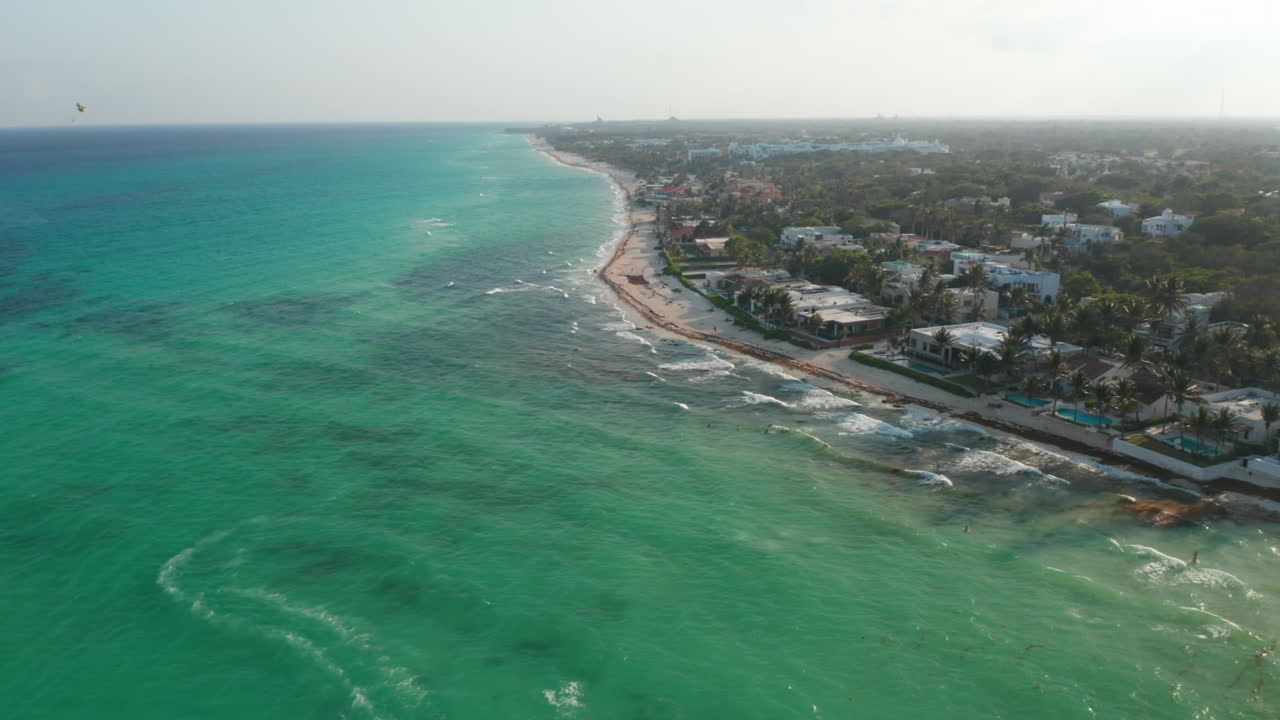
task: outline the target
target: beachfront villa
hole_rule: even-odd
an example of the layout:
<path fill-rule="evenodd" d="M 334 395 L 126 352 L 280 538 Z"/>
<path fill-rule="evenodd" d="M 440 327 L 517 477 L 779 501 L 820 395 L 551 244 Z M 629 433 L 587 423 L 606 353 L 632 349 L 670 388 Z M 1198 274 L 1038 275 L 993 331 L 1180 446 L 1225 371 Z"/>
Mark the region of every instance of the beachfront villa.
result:
<path fill-rule="evenodd" d="M 1183 310 L 1167 314 L 1165 318 L 1156 323 L 1135 328 L 1134 332 L 1145 336 L 1152 345 L 1166 349 L 1175 350 L 1182 344 L 1188 321 L 1193 317 L 1201 329 L 1212 329 L 1211 318 L 1212 308 L 1227 296 L 1226 292 L 1219 291 L 1211 293 L 1189 293 L 1182 296 L 1186 304 Z"/>
<path fill-rule="evenodd" d="M 989 283 L 1003 295 L 1018 287 L 1024 288 L 1029 296 L 1045 304 L 1052 304 L 1059 294 L 1060 284 L 1060 277 L 1058 273 L 1046 271 L 1038 271 L 1016 267 L 1009 263 L 997 261 L 996 257 L 985 253 L 966 251 L 952 253 L 953 273 L 958 276 L 975 265 L 983 267 Z"/>
<path fill-rule="evenodd" d="M 1192 216 L 1175 212 L 1167 207 L 1160 215 L 1144 219 L 1141 224 L 1141 230 L 1145 235 L 1172 236 L 1180 234 L 1190 228 L 1194 221 Z"/>
<path fill-rule="evenodd" d="M 1097 207 L 1110 211 L 1113 218 L 1125 217 L 1138 209 L 1138 205 L 1132 205 L 1126 204 L 1117 199 L 1113 199 L 1108 201 L 1097 203 Z"/>
<path fill-rule="evenodd" d="M 708 258 L 728 257 L 726 246 L 730 238 L 724 237 L 719 238 L 707 238 L 697 239 L 693 241 L 696 251 L 701 257 Z"/>
<path fill-rule="evenodd" d="M 962 246 L 947 241 L 939 240 L 925 240 L 915 244 L 914 249 L 922 256 L 938 263 L 945 263 L 949 261 L 953 252 L 960 250 Z"/>
<path fill-rule="evenodd" d="M 798 326 L 809 327 L 820 340 L 835 343 L 852 342 L 852 338 L 876 333 L 883 330 L 888 314 L 888 308 L 877 305 L 865 297 L 836 286 L 801 285 L 790 288 L 787 292 L 792 301 L 793 316 Z"/>
<path fill-rule="evenodd" d="M 1114 226 L 1072 223 L 1065 226 L 1068 234 L 1066 238 L 1068 248 L 1077 253 L 1087 251 L 1091 246 L 1120 242 L 1124 237 L 1123 232 Z"/>
<path fill-rule="evenodd" d="M 1041 216 L 1041 225 L 1045 226 L 1052 229 L 1060 228 L 1069 224 L 1078 222 L 1078 216 L 1076 213 L 1064 212 L 1059 214 L 1047 214 Z"/>
<path fill-rule="evenodd" d="M 1265 443 L 1267 429 L 1262 419 L 1262 407 L 1267 404 L 1280 404 L 1280 394 L 1253 387 L 1233 389 L 1201 396 L 1200 401 L 1212 411 L 1216 412 L 1225 409 L 1236 419 L 1240 427 L 1237 439 L 1248 443 L 1260 445 Z M 1280 426 L 1274 425 L 1269 429 L 1274 433 Z"/>
<path fill-rule="evenodd" d="M 956 317 L 951 319 L 963 318 L 968 319 L 995 320 L 999 312 L 999 293 L 989 288 L 979 288 L 975 289 L 963 288 L 949 288 L 944 292 L 956 298 L 957 304 Z M 978 312 L 979 318 L 974 318 L 974 312 Z"/>
<path fill-rule="evenodd" d="M 780 241 L 780 247 L 789 250 L 796 248 L 802 242 L 812 245 L 825 242 L 845 243 L 856 244 L 856 240 L 852 235 L 844 234 L 841 228 L 836 226 L 820 226 L 816 227 L 787 227 L 783 229 Z"/>
<path fill-rule="evenodd" d="M 1059 294 L 1060 277 L 1057 272 L 1026 270 L 995 263 L 984 263 L 988 279 L 1003 296 L 1015 288 L 1024 288 L 1029 296 L 1044 304 L 1052 304 Z"/>
<path fill-rule="evenodd" d="M 1006 327 L 983 321 L 912 329 L 908 337 L 909 353 L 926 360 L 950 367 L 958 366 L 961 351 L 966 348 L 975 348 L 996 354 L 1008 331 Z M 1059 342 L 1054 346 L 1047 336 L 1038 335 L 1031 338 L 1027 349 L 1029 357 L 1040 361 L 1054 349 L 1066 356 L 1070 356 L 1083 350 L 1080 346 Z M 934 334 L 943 329 L 949 330 L 954 340 L 950 346 L 942 347 L 934 339 Z"/>

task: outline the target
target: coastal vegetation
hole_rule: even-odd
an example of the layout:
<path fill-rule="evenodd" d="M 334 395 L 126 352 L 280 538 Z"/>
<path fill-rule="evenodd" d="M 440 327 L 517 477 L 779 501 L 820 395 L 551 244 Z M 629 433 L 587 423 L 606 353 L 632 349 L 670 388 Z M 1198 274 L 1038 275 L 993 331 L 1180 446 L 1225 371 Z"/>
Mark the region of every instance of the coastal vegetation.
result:
<path fill-rule="evenodd" d="M 840 288 L 888 306 L 876 343 L 860 343 L 848 358 L 964 397 L 1009 392 L 1010 401 L 1062 422 L 1110 433 L 1141 431 L 1168 454 L 1214 463 L 1249 451 L 1271 452 L 1280 408 L 1268 409 L 1263 445 L 1240 442 L 1240 429 L 1227 410 L 1211 410 L 1199 398 L 1209 388 L 1248 387 L 1280 392 L 1280 144 L 1267 127 L 1179 124 L 1151 127 L 1128 123 L 902 123 L 893 130 L 916 137 L 941 137 L 953 150 L 934 154 L 811 151 L 749 160 L 729 152 L 730 143 L 753 143 L 765 137 L 820 136 L 831 142 L 854 142 L 885 129 L 867 120 L 796 125 L 784 123 L 601 124 L 585 134 L 545 133 L 556 146 L 635 170 L 663 208 L 669 199 L 686 218 L 685 238 L 720 238 L 724 249 L 712 257 L 687 241 L 666 243 L 668 268 L 689 289 L 706 292 L 681 269 L 688 262 L 704 268 L 781 268 L 810 283 Z M 816 347 L 791 333 L 821 331 L 828 322 L 816 306 L 798 314 L 790 292 L 756 284 L 706 296 L 740 325 L 803 346 Z M 1058 274 L 1062 284 L 1051 298 L 1020 284 L 998 287 L 976 261 L 952 273 L 948 255 L 962 249 L 1013 259 L 1024 269 Z M 999 343 L 967 347 L 948 326 L 994 318 L 1004 327 Z M 936 374 L 905 363 L 908 330 L 932 327 L 927 365 L 942 360 Z M 810 228 L 841 237 L 840 243 L 781 242 L 784 228 Z M 1177 234 L 1147 233 L 1143 220 L 1166 213 L 1191 219 Z M 765 201 L 739 191 L 743 176 L 776 188 L 781 201 Z M 1113 240 L 1084 243 L 1075 227 L 1104 228 Z"/>

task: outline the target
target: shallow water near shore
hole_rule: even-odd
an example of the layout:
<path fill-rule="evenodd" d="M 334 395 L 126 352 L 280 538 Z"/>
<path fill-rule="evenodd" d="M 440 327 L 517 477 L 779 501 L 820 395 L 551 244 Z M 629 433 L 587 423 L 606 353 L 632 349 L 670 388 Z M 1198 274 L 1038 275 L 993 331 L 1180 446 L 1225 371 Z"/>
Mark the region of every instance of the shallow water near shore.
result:
<path fill-rule="evenodd" d="M 1272 528 L 1219 520 L 1202 529 L 1153 530 L 1116 511 L 1114 495 L 1168 492 L 1138 473 L 1106 468 L 917 409 L 892 409 L 875 397 L 823 390 L 778 367 L 657 334 L 628 320 L 593 274 L 621 227 L 619 192 L 601 175 L 557 165 L 517 137 L 473 125 L 0 131 L 0 360 L 6 481 L 0 488 L 0 691 L 9 717 L 246 718 L 644 718 L 1031 717 L 1272 718 L 1280 711 L 1274 644 L 1280 633 L 1280 543 Z"/>

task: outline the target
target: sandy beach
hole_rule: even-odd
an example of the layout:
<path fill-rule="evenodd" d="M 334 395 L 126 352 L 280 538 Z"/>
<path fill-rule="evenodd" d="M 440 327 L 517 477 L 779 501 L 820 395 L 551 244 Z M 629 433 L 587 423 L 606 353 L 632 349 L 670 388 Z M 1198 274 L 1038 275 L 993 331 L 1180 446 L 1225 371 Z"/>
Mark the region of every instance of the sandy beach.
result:
<path fill-rule="evenodd" d="M 624 193 L 628 217 L 627 228 L 611 255 L 598 274 L 632 315 L 634 321 L 648 329 L 715 345 L 731 351 L 790 368 L 804 375 L 806 380 L 827 388 L 837 387 L 883 397 L 881 401 L 922 407 L 1003 433 L 1111 465 L 1130 467 L 1172 486 L 1201 494 L 1198 484 L 1161 469 L 1109 451 L 1109 437 L 991 397 L 963 398 L 884 370 L 850 361 L 847 347 L 808 352 L 781 341 L 767 339 L 752 330 L 734 325 L 730 317 L 701 295 L 684 287 L 676 278 L 661 273 L 666 264 L 660 254 L 653 212 L 631 203 L 638 180 L 627 171 L 571 154 L 557 151 L 541 140 L 530 138 L 535 148 L 561 164 L 595 171 L 609 176 Z"/>

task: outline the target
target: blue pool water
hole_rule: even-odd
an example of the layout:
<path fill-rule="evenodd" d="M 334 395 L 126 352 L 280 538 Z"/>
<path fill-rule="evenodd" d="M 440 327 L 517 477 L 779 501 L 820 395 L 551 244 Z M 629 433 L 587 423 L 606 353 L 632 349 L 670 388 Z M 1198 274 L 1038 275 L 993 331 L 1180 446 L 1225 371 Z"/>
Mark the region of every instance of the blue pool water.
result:
<path fill-rule="evenodd" d="M 1102 416 L 1072 409 L 1058 409 L 1057 414 L 1069 420 L 1088 425 L 1094 425 L 1103 426 L 1112 424 L 1113 420 Z"/>
<path fill-rule="evenodd" d="M 943 375 L 945 371 L 917 362 L 910 362 L 909 367 L 914 370 L 936 375 Z"/>
<path fill-rule="evenodd" d="M 1021 393 L 1010 393 L 1006 395 L 1006 399 L 1017 404 L 1027 407 L 1043 407 L 1049 405 L 1052 401 L 1041 398 L 1030 398 Z"/>
<path fill-rule="evenodd" d="M 1221 454 L 1221 450 L 1216 445 L 1203 443 L 1192 437 L 1183 436 L 1183 437 L 1162 438 L 1162 440 L 1168 444 L 1183 450 L 1207 456 L 1216 456 Z"/>

